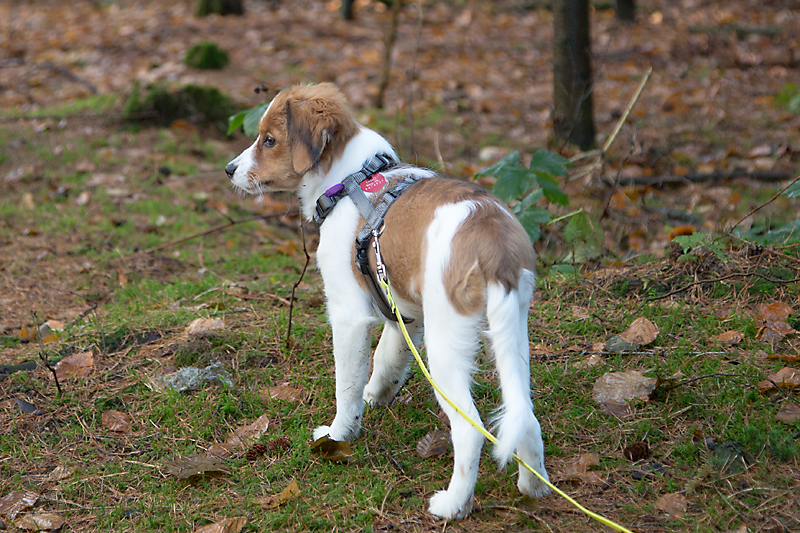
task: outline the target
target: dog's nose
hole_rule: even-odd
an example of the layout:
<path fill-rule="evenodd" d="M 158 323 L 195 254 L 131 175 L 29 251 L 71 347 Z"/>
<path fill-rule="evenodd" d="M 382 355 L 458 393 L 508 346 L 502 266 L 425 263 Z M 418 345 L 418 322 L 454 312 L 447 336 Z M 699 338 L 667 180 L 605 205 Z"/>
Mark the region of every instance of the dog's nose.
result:
<path fill-rule="evenodd" d="M 225 171 L 229 178 L 230 179 L 232 180 L 235 172 L 237 170 L 237 166 L 234 162 L 230 162 L 225 168 Z"/>

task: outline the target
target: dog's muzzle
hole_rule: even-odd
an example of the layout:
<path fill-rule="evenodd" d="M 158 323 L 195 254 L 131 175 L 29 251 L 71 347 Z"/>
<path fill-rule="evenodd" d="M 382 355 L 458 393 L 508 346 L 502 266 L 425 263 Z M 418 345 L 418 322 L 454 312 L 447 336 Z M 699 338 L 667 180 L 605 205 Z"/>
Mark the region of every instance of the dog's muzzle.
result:
<path fill-rule="evenodd" d="M 225 171 L 229 178 L 229 179 L 233 180 L 234 175 L 238 167 L 234 162 L 230 162 L 225 168 Z"/>

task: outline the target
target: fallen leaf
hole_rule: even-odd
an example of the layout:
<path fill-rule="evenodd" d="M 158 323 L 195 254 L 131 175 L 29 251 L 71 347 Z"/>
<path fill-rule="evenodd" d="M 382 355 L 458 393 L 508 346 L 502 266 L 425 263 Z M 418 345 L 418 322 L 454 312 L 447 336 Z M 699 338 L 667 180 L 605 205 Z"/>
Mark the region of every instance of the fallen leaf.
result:
<path fill-rule="evenodd" d="M 128 414 L 115 410 L 108 410 L 103 412 L 101 417 L 102 425 L 107 429 L 111 431 L 123 433 L 130 433 L 132 420 Z"/>
<path fill-rule="evenodd" d="M 638 398 L 646 401 L 654 389 L 657 383 L 657 379 L 645 377 L 641 371 L 631 371 L 612 373 L 607 373 L 600 377 L 595 383 L 593 389 L 593 400 L 600 404 L 611 401 L 622 402 L 631 399 Z"/>
<path fill-rule="evenodd" d="M 695 225 L 680 225 L 672 228 L 668 233 L 668 238 L 671 242 L 675 237 L 680 236 L 691 236 L 697 231 Z"/>
<path fill-rule="evenodd" d="M 600 403 L 600 408 L 602 412 L 608 415 L 613 416 L 621 420 L 627 420 L 632 418 L 634 414 L 632 407 L 626 402 L 621 402 L 610 400 L 605 402 Z"/>
<path fill-rule="evenodd" d="M 232 444 L 224 443 L 215 443 L 206 448 L 206 455 L 222 458 L 231 456 L 235 450 L 236 446 Z"/>
<path fill-rule="evenodd" d="M 649 344 L 655 340 L 658 334 L 658 328 L 650 321 L 642 316 L 633 321 L 626 331 L 619 335 L 622 340 L 629 343 L 635 347 L 642 346 Z"/>
<path fill-rule="evenodd" d="M 333 462 L 342 463 L 347 463 L 353 455 L 352 449 L 349 443 L 345 441 L 336 441 L 327 436 L 318 439 L 311 444 L 312 451 L 318 454 L 322 459 Z"/>
<path fill-rule="evenodd" d="M 276 399 L 296 403 L 302 401 L 305 392 L 300 389 L 291 387 L 288 383 L 284 383 L 284 384 L 268 387 L 262 390 L 261 393 L 262 398 L 267 399 Z"/>
<path fill-rule="evenodd" d="M 294 242 L 290 241 L 285 241 L 275 246 L 276 251 L 284 255 L 294 258 L 298 256 L 298 250 L 297 246 Z"/>
<path fill-rule="evenodd" d="M 443 455 L 449 452 L 450 448 L 450 437 L 449 432 L 440 430 L 426 434 L 423 438 L 418 441 L 416 448 L 417 453 L 421 458 L 426 459 Z"/>
<path fill-rule="evenodd" d="M 0 499 L 0 516 L 4 516 L 10 520 L 12 520 L 21 512 L 33 506 L 39 498 L 39 494 L 33 491 L 17 490 L 10 493 Z"/>
<path fill-rule="evenodd" d="M 776 373 L 769 376 L 767 380 L 761 381 L 757 384 L 759 390 L 763 393 L 771 390 L 779 386 L 783 388 L 790 389 L 800 386 L 800 370 L 789 367 L 785 367 Z"/>
<path fill-rule="evenodd" d="M 604 482 L 596 472 L 590 472 L 589 468 L 593 466 L 599 466 L 600 462 L 598 453 L 585 453 L 581 455 L 573 462 L 567 465 L 564 470 L 564 475 L 566 479 L 580 481 L 593 484 L 601 484 Z"/>
<path fill-rule="evenodd" d="M 24 192 L 22 196 L 21 201 L 21 205 L 25 208 L 31 210 L 35 209 L 35 204 L 32 193 L 28 192 Z"/>
<path fill-rule="evenodd" d="M 58 380 L 77 379 L 87 378 L 93 369 L 94 360 L 92 351 L 73 354 L 64 358 L 57 363 L 54 368 Z"/>
<path fill-rule="evenodd" d="M 673 493 L 671 494 L 662 495 L 656 502 L 656 508 L 676 518 L 680 518 L 684 517 L 687 507 L 687 501 L 685 496 L 677 493 Z"/>
<path fill-rule="evenodd" d="M 226 439 L 226 444 L 237 446 L 243 446 L 259 438 L 269 427 L 269 419 L 266 413 L 250 424 L 239 428 L 230 433 Z"/>
<path fill-rule="evenodd" d="M 53 531 L 62 527 L 65 521 L 63 517 L 55 513 L 47 512 L 38 512 L 40 513 L 28 514 L 14 521 L 14 525 L 18 528 L 27 530 L 38 531 Z"/>
<path fill-rule="evenodd" d="M 744 338 L 744 334 L 738 331 L 734 330 L 728 330 L 710 339 L 724 344 L 734 345 L 739 343 Z"/>
<path fill-rule="evenodd" d="M 597 365 L 601 360 L 601 356 L 597 353 L 593 353 L 587 358 L 583 360 L 573 363 L 572 367 L 580 369 L 585 368 L 590 368 Z"/>
<path fill-rule="evenodd" d="M 756 336 L 756 340 L 763 342 L 774 343 L 781 341 L 786 336 L 796 332 L 787 322 L 780 320 L 765 319 Z"/>
<path fill-rule="evenodd" d="M 45 414 L 47 411 L 40 409 L 35 405 L 31 403 L 24 400 L 18 398 L 14 398 L 15 402 L 22 412 L 26 414 L 38 415 Z"/>
<path fill-rule="evenodd" d="M 225 324 L 223 320 L 218 318 L 197 318 L 186 328 L 185 333 L 189 336 L 203 336 L 212 335 L 216 332 L 225 328 Z"/>
<path fill-rule="evenodd" d="M 265 497 L 258 499 L 258 503 L 263 507 L 269 509 L 273 509 L 285 504 L 292 499 L 299 495 L 300 493 L 299 487 L 295 479 L 282 491 L 278 494 Z"/>
<path fill-rule="evenodd" d="M 57 465 L 50 473 L 50 479 L 54 481 L 62 481 L 70 477 L 75 473 L 75 469 L 65 465 Z"/>
<path fill-rule="evenodd" d="M 195 453 L 186 456 L 180 457 L 174 460 L 164 460 L 163 463 L 170 474 L 180 479 L 187 479 L 193 476 L 201 475 L 208 472 L 213 473 L 229 473 L 227 466 L 219 459 Z"/>
<path fill-rule="evenodd" d="M 778 359 L 787 362 L 800 362 L 800 353 L 796 354 L 770 354 L 765 357 L 768 359 Z"/>
<path fill-rule="evenodd" d="M 243 516 L 238 518 L 228 518 L 212 524 L 205 525 L 194 530 L 194 533 L 239 533 L 243 528 L 247 521 Z"/>
<path fill-rule="evenodd" d="M 789 304 L 782 302 L 774 302 L 772 303 L 759 305 L 756 309 L 758 313 L 758 319 L 765 320 L 782 321 L 792 315 L 794 309 Z"/>
<path fill-rule="evenodd" d="M 800 418 L 800 406 L 794 403 L 787 403 L 783 408 L 783 409 L 776 414 L 775 419 L 779 421 L 787 423 L 791 423 Z"/>
<path fill-rule="evenodd" d="M 591 318 L 590 312 L 586 309 L 582 307 L 572 305 L 570 312 L 570 316 L 575 319 L 579 320 L 583 320 Z"/>
<path fill-rule="evenodd" d="M 623 449 L 623 455 L 629 460 L 633 462 L 639 461 L 650 456 L 651 452 L 649 446 L 646 442 L 641 441 L 630 444 Z"/>
<path fill-rule="evenodd" d="M 118 270 L 118 282 L 121 288 L 122 287 L 126 287 L 128 283 L 128 278 L 124 269 L 125 268 L 119 267 Z"/>

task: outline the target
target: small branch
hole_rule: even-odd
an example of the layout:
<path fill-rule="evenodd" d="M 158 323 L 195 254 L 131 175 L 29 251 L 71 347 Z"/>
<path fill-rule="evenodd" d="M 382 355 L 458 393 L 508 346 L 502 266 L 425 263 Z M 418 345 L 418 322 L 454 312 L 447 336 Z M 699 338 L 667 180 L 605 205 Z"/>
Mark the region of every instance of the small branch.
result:
<path fill-rule="evenodd" d="M 729 231 L 731 231 L 734 229 L 745 220 L 761 209 L 768 205 L 778 198 L 779 196 L 793 185 L 800 180 L 800 174 L 787 185 L 782 189 L 775 194 L 771 199 L 755 208 L 753 210 L 731 227 Z"/>
<path fill-rule="evenodd" d="M 606 154 L 617 136 L 639 98 L 652 73 L 652 67 L 649 67 L 632 98 L 629 102 L 628 106 L 615 127 L 610 137 L 603 146 L 601 152 L 601 156 Z"/>
<path fill-rule="evenodd" d="M 167 242 L 145 250 L 141 250 L 135 253 L 142 254 L 148 254 L 200 237 L 217 232 L 232 226 L 253 221 L 255 220 L 282 217 L 287 213 L 281 212 L 279 213 L 270 213 L 262 215 L 256 215 L 242 219 L 237 220 L 229 219 L 229 222 L 214 227 L 207 230 Z"/>
<path fill-rule="evenodd" d="M 755 180 L 767 182 L 782 181 L 791 179 L 792 175 L 784 172 L 764 171 L 729 170 L 727 171 L 717 171 L 705 173 L 690 173 L 682 176 L 672 175 L 653 176 L 649 177 L 623 178 L 620 182 L 621 185 L 642 185 L 651 186 L 675 183 L 684 183 L 689 182 L 696 183 L 708 181 L 720 181 L 738 177 L 744 177 Z"/>
<path fill-rule="evenodd" d="M 305 237 L 304 226 L 301 218 L 301 236 L 303 244 L 303 249 L 306 259 L 305 263 L 299 278 L 293 285 L 291 295 L 289 302 L 289 317 L 285 343 L 287 352 L 289 352 L 291 335 L 293 312 L 296 290 L 303 279 L 307 270 L 307 268 L 310 262 L 310 256 L 307 250 Z"/>
<path fill-rule="evenodd" d="M 659 296 L 649 297 L 642 300 L 642 302 L 657 301 L 685 291 L 695 286 L 705 284 L 709 284 L 723 281 L 737 277 L 746 277 L 751 276 L 758 277 L 774 284 L 788 284 L 800 282 L 800 277 L 787 280 L 774 279 L 757 272 L 744 272 L 740 273 L 732 273 L 718 278 L 707 280 L 701 280 L 690 283 L 684 286 Z"/>
<path fill-rule="evenodd" d="M 36 335 L 39 342 L 40 350 L 40 358 L 45 366 L 51 373 L 54 379 L 59 395 L 63 394 L 58 377 L 54 369 L 50 364 L 44 347 L 38 318 L 36 313 L 32 311 L 31 313 L 33 320 Z"/>
<path fill-rule="evenodd" d="M 381 72 L 375 104 L 376 108 L 383 109 L 385 102 L 385 92 L 388 85 L 389 77 L 391 69 L 391 58 L 396 40 L 399 21 L 399 16 L 402 6 L 403 0 L 393 0 L 390 27 L 386 40 L 384 54 L 383 68 Z"/>

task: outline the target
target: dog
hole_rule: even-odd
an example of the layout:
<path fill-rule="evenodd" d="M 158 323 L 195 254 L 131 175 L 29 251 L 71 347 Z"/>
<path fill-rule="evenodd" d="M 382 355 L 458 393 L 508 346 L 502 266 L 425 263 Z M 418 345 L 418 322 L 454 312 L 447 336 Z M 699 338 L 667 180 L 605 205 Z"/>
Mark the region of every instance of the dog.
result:
<path fill-rule="evenodd" d="M 534 415 L 530 391 L 530 363 L 527 322 L 529 306 L 534 290 L 534 251 L 528 235 L 507 207 L 478 184 L 436 176 L 431 170 L 410 166 L 397 166 L 372 175 L 364 194 L 374 205 L 392 185 L 407 177 L 416 180 L 396 199 L 385 214 L 379 239 L 380 251 L 399 311 L 408 320 L 407 329 L 418 346 L 424 337 L 430 373 L 445 394 L 475 421 L 482 423 L 469 391 L 481 335 L 485 335 L 496 362 L 502 393 L 502 406 L 495 421 L 499 443 L 492 454 L 502 469 L 516 453 L 547 480 L 540 424 Z M 318 202 L 378 153 L 397 158 L 388 140 L 357 122 L 345 96 L 331 83 L 287 87 L 276 95 L 260 119 L 258 139 L 225 167 L 235 189 L 255 195 L 271 191 L 297 191 L 303 216 L 313 221 Z M 329 320 L 332 327 L 336 380 L 336 413 L 331 425 L 315 428 L 314 439 L 326 436 L 341 442 L 357 438 L 365 405 L 388 405 L 402 387 L 412 356 L 397 323 L 379 315 L 368 278 L 356 267 L 355 239 L 365 220 L 353 199 L 345 195 L 321 222 L 316 260 L 323 279 Z M 436 399 L 450 420 L 455 465 L 447 490 L 439 491 L 430 499 L 429 512 L 442 518 L 461 519 L 471 512 L 484 437 L 436 393 Z M 547 496 L 549 487 L 520 465 L 517 488 L 525 495 Z M 382 320 L 385 324 L 375 354 L 370 378 L 371 331 Z M 375 249 L 369 249 L 370 265 L 376 266 Z"/>

